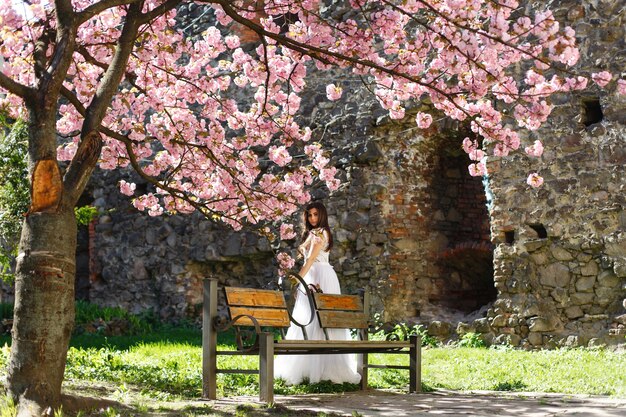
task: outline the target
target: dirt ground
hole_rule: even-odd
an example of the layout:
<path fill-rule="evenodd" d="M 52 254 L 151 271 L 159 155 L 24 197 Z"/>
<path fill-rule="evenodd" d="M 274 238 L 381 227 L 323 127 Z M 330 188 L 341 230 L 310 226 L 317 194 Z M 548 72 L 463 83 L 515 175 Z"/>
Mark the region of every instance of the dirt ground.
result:
<path fill-rule="evenodd" d="M 371 390 L 334 394 L 278 395 L 270 406 L 259 402 L 257 396 L 242 396 L 221 398 L 215 401 L 199 399 L 172 402 L 160 401 L 139 396 L 132 389 L 121 398 L 115 395 L 114 386 L 105 383 L 88 386 L 75 386 L 65 392 L 64 416 L 101 417 L 334 417 L 342 416 L 363 417 L 471 416 L 517 416 L 540 417 L 556 416 L 605 417 L 626 417 L 626 398 L 601 396 L 510 392 L 476 391 L 471 392 L 440 390 L 426 393 L 410 394 L 401 391 L 381 390 Z M 115 412 L 109 412 L 111 407 Z"/>
<path fill-rule="evenodd" d="M 276 402 L 292 409 L 306 409 L 351 416 L 377 417 L 388 416 L 392 417 L 443 416 L 530 416 L 534 417 L 553 416 L 586 416 L 611 417 L 626 416 L 626 399 L 608 397 L 573 395 L 533 393 L 460 392 L 455 391 L 438 390 L 434 392 L 418 394 L 408 394 L 380 391 L 353 392 L 342 395 L 314 395 L 287 397 L 279 397 Z"/>

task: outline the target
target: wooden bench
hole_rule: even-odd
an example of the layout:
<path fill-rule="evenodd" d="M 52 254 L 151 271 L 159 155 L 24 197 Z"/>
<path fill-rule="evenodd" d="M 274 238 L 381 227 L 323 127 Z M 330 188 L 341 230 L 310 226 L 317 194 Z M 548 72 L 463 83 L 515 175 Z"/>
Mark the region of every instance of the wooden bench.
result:
<path fill-rule="evenodd" d="M 421 392 L 421 339 L 413 334 L 407 341 L 391 340 L 368 340 L 368 299 L 366 294 L 363 300 L 357 295 L 334 295 L 307 292 L 312 308 L 311 320 L 319 320 L 322 329 L 345 328 L 358 330 L 359 340 L 285 340 L 274 337 L 276 328 L 284 337 L 284 331 L 290 324 L 290 314 L 282 291 L 229 287 L 224 288 L 225 300 L 229 315 L 229 321 L 220 320 L 217 313 L 218 289 L 216 280 L 204 280 L 203 301 L 203 398 L 216 399 L 217 391 L 217 373 L 259 373 L 260 400 L 269 403 L 274 401 L 274 355 L 345 354 L 359 354 L 358 371 L 361 376 L 361 389 L 367 389 L 368 368 L 409 369 L 409 392 Z M 259 370 L 217 369 L 217 355 L 254 355 L 259 357 Z M 373 365 L 368 363 L 368 353 L 409 354 L 409 366 L 387 365 Z M 227 351 L 217 350 L 217 333 L 230 328 L 235 328 L 237 350 Z M 256 337 L 253 341 L 240 331 L 242 327 L 255 328 L 249 333 Z M 303 327 L 309 323 L 295 323 Z"/>

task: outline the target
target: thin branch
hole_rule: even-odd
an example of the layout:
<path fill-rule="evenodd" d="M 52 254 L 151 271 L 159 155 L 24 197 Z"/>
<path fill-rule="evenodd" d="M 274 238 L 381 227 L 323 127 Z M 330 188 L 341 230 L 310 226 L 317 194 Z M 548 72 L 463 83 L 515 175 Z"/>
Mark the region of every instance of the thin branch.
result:
<path fill-rule="evenodd" d="M 183 1 L 181 0 L 167 0 L 159 6 L 148 12 L 143 14 L 139 20 L 139 23 L 145 24 L 175 8 L 177 6 Z"/>
<path fill-rule="evenodd" d="M 93 17 L 110 8 L 123 5 L 135 3 L 142 0 L 103 0 L 89 6 L 82 11 L 78 15 L 78 25 L 80 25 Z"/>
<path fill-rule="evenodd" d="M 20 83 L 15 81 L 11 78 L 6 75 L 2 72 L 0 72 L 0 86 L 11 93 L 24 99 L 27 103 L 31 103 L 35 98 L 36 90 L 32 88 Z"/>

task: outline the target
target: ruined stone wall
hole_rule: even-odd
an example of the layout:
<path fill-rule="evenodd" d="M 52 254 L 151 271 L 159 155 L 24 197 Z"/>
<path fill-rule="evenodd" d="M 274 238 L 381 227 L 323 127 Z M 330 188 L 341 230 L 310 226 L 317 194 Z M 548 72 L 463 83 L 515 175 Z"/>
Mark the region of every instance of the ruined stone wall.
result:
<path fill-rule="evenodd" d="M 332 164 L 338 167 L 343 186 L 331 195 L 324 189 L 313 189 L 313 196 L 326 202 L 336 243 L 330 255 L 345 292 L 367 287 L 374 295 L 371 308 L 386 319 L 426 323 L 431 333 L 443 339 L 470 331 L 479 332 L 489 343 L 507 343 L 529 347 L 615 343 L 624 342 L 626 274 L 626 153 L 624 149 L 625 101 L 613 93 L 591 89 L 580 95 L 565 94 L 554 98 L 557 106 L 548 125 L 524 138 L 527 143 L 541 138 L 547 150 L 539 161 L 521 155 L 489 160 L 489 176 L 484 182 L 467 174 L 467 160 L 459 145 L 465 135 L 461 127 L 439 116 L 427 132 L 416 128 L 410 114 L 403 122 L 392 121 L 351 73 L 316 74 L 301 105 L 317 140 L 330 150 Z M 88 245 L 90 273 L 79 278 L 86 298 L 101 305 L 118 305 L 135 312 L 151 309 L 164 318 L 198 317 L 202 277 L 214 277 L 224 284 L 269 287 L 277 280 L 272 247 L 249 233 L 234 233 L 195 215 L 152 218 L 131 208 L 129 199 L 119 194 L 115 185 L 120 178 L 137 181 L 130 172 L 99 172 L 90 184 L 89 196 L 102 213 L 94 226 Z M 607 69 L 618 74 L 624 66 L 624 14 L 617 1 L 563 1 L 553 2 L 559 20 L 570 20 L 582 43 L 583 67 L 595 71 Z M 343 101 L 329 102 L 325 97 L 324 85 L 339 80 L 349 93 Z M 547 182 L 537 191 L 524 184 L 525 176 L 537 170 Z M 282 249 L 295 248 L 297 241 L 284 242 Z"/>
<path fill-rule="evenodd" d="M 494 199 L 490 209 L 492 240 L 496 246 L 494 264 L 494 280 L 499 293 L 497 302 L 488 313 L 490 328 L 483 325 L 483 330 L 500 341 L 529 346 L 612 344 L 624 342 L 626 298 L 626 161 L 624 124 L 626 120 L 626 100 L 616 94 L 612 88 L 607 92 L 593 87 L 583 93 L 557 96 L 553 102 L 556 107 L 546 126 L 528 136 L 529 143 L 540 138 L 546 146 L 546 151 L 539 161 L 519 156 L 503 159 L 491 158 L 488 165 L 490 172 L 489 187 Z M 561 1 L 555 9 L 558 18 L 569 21 L 581 42 L 582 67 L 593 72 L 608 70 L 618 75 L 625 68 L 624 43 L 625 12 L 620 2 L 596 1 L 585 2 Z M 525 173 L 537 170 L 545 179 L 544 187 L 532 191 L 522 180 Z"/>

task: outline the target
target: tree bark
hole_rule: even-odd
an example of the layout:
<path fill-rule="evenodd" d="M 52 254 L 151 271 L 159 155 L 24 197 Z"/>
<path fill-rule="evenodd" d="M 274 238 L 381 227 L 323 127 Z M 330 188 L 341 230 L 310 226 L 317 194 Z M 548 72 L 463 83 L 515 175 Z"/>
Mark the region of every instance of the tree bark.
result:
<path fill-rule="evenodd" d="M 31 213 L 24 221 L 16 269 L 14 322 L 12 332 L 12 343 L 8 377 L 8 385 L 12 395 L 19 400 L 19 416 L 38 416 L 49 413 L 48 407 L 58 407 L 70 336 L 74 325 L 74 294 L 75 260 L 77 226 L 72 207 L 50 212 Z"/>

